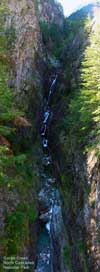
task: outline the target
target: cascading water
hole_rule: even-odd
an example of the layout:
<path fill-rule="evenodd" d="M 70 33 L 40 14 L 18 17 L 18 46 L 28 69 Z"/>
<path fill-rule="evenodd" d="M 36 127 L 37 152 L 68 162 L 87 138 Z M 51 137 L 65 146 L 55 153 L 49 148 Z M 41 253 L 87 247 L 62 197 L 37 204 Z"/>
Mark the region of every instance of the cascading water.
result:
<path fill-rule="evenodd" d="M 60 234 L 61 236 L 62 222 L 61 204 L 60 199 L 59 192 L 56 185 L 57 185 L 56 179 L 53 176 L 53 165 L 52 158 L 50 152 L 48 138 L 48 132 L 47 134 L 49 119 L 51 116 L 51 99 L 54 93 L 58 76 L 56 75 L 55 75 L 52 81 L 46 103 L 45 109 L 43 115 L 43 119 L 41 129 L 41 135 L 43 150 L 43 157 L 42 162 L 44 169 L 44 170 L 41 176 L 42 184 L 42 188 L 38 196 L 40 214 L 39 218 L 40 222 L 40 233 L 38 241 L 38 258 L 36 272 L 58 272 L 63 271 L 60 266 L 62 266 L 61 265 L 57 259 L 57 263 L 58 267 L 55 271 L 54 265 L 55 251 L 57 252 L 53 243 L 57 244 L 57 241 Z"/>

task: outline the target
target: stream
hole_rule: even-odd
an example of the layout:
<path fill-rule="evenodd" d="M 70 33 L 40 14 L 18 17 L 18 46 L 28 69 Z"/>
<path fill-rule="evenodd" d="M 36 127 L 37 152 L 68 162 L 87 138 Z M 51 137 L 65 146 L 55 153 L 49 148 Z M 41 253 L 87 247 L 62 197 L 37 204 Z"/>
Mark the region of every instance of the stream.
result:
<path fill-rule="evenodd" d="M 38 249 L 38 256 L 36 272 L 58 272 L 65 271 L 61 269 L 61 262 L 60 257 L 61 253 L 60 242 L 61 244 L 63 239 L 62 234 L 62 221 L 63 223 L 62 217 L 61 204 L 59 191 L 57 187 L 57 181 L 53 175 L 53 167 L 54 167 L 51 154 L 49 145 L 48 132 L 49 120 L 52 115 L 51 104 L 52 106 L 52 98 L 55 92 L 58 77 L 57 74 L 53 76 L 50 87 L 48 92 L 48 96 L 46 100 L 46 103 L 44 107 L 43 114 L 41 129 L 41 139 L 43 151 L 42 166 L 43 164 L 43 172 L 41 175 L 42 184 L 41 189 L 38 195 L 39 209 L 39 226 Z"/>

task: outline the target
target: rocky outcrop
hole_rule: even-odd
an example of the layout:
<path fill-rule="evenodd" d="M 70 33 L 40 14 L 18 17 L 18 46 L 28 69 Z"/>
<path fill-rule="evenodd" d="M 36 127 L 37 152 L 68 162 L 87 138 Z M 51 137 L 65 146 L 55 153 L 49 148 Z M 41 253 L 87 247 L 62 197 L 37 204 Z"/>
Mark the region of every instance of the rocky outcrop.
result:
<path fill-rule="evenodd" d="M 65 229 L 67 238 L 64 250 L 65 262 L 69 269 L 69 271 L 77 272 L 78 271 L 84 272 L 91 271 L 99 272 L 100 268 L 100 207 L 99 203 L 100 199 L 100 161 L 99 157 L 96 153 L 96 145 L 94 150 L 89 152 L 83 151 L 84 147 L 84 138 L 82 143 L 77 144 L 77 138 L 81 141 L 82 133 L 78 133 L 78 122 L 79 116 L 78 99 L 76 105 L 76 111 L 77 115 L 74 132 L 73 133 L 74 114 L 71 120 L 69 117 L 70 116 L 75 102 L 73 98 L 74 94 L 79 87 L 80 90 L 80 83 L 81 63 L 84 53 L 85 48 L 90 45 L 88 37 L 94 28 L 94 21 L 92 21 L 88 27 L 86 32 L 84 32 L 84 23 L 80 27 L 79 17 L 77 20 L 76 34 L 72 29 L 73 34 L 71 38 L 69 35 L 69 41 L 65 43 L 63 59 L 64 67 L 65 86 L 66 84 L 64 95 L 61 96 L 60 105 L 62 104 L 62 111 L 59 115 L 59 102 L 58 104 L 59 96 L 59 86 L 57 93 L 54 106 L 55 110 L 52 125 L 51 138 L 52 136 L 52 154 L 55 155 L 55 165 L 58 165 L 58 173 L 60 176 L 60 189 L 62 197 L 62 207 Z M 68 104 L 70 100 L 70 94 L 68 98 L 68 95 L 70 91 L 73 102 L 69 108 Z M 96 142 L 99 143 L 99 135 Z M 82 110 L 85 104 L 84 102 L 81 109 Z M 72 21 L 72 25 L 76 22 Z M 54 130 L 56 126 L 57 130 Z"/>
<path fill-rule="evenodd" d="M 54 0 L 50 1 L 44 0 L 38 0 L 38 5 L 37 3 L 38 8 L 38 12 L 40 20 L 43 21 L 44 21 L 50 24 L 53 23 L 57 24 L 58 26 L 63 27 L 64 19 L 63 10 L 61 5 Z"/>
<path fill-rule="evenodd" d="M 10 72 L 9 86 L 14 90 L 18 107 L 25 113 L 11 121 L 11 125 L 14 129 L 15 134 L 11 136 L 11 146 L 14 151 L 13 152 L 15 163 L 12 163 L 11 168 L 9 171 L 9 175 L 13 176 L 12 181 L 13 184 L 7 184 L 8 188 L 2 188 L 0 192 L 0 215 L 1 223 L 0 228 L 2 236 L 2 244 L 5 243 L 6 237 L 7 235 L 7 246 L 3 245 L 0 249 L 2 257 L 7 251 L 7 254 L 11 255 L 15 247 L 15 255 L 19 255 L 28 256 L 29 259 L 34 261 L 34 266 L 35 268 L 37 249 L 37 230 L 38 232 L 37 219 L 39 210 L 37 203 L 37 194 L 41 183 L 39 175 L 39 156 L 37 150 L 41 153 L 41 148 L 37 138 L 37 134 L 36 127 L 39 130 L 41 114 L 40 105 L 42 105 L 43 95 L 43 84 L 44 64 L 47 60 L 44 56 L 44 51 L 39 24 L 39 14 L 36 7 L 36 1 L 28 0 L 8 0 L 6 2 L 7 8 L 5 18 L 5 28 L 7 40 L 7 48 L 9 52 Z M 42 14 L 44 19 L 51 23 L 59 24 L 62 28 L 64 18 L 60 7 L 55 4 L 54 1 L 49 3 L 42 1 Z M 20 231 L 16 226 L 21 222 Z M 22 170 L 17 172 L 17 164 Z M 41 214 L 39 220 L 43 221 L 44 220 Z M 55 183 L 55 180 L 51 181 L 49 178 L 49 183 Z M 5 145 L 7 145 L 9 141 L 5 140 Z M 11 238 L 12 245 L 8 244 Z M 24 159 L 26 160 L 26 164 L 24 166 Z M 34 140 L 34 147 L 31 146 Z M 35 139 L 35 130 L 36 132 L 36 142 Z M 48 15 L 48 9 L 50 10 Z M 13 162 L 13 157 L 11 157 L 11 158 Z M 38 166 L 36 165 L 38 160 Z M 19 236 L 19 239 L 15 238 Z M 32 152 L 29 151 L 31 148 Z M 23 234 L 25 230 L 25 235 Z"/>
<path fill-rule="evenodd" d="M 34 97 L 37 101 L 41 95 L 42 82 L 43 62 L 43 51 L 41 37 L 35 5 L 35 1 L 29 0 L 23 0 L 19 1 L 15 0 L 10 0 L 6 3 L 9 9 L 9 14 L 6 15 L 6 31 L 8 34 L 8 36 L 11 44 L 12 41 L 10 39 L 13 39 L 13 49 L 10 45 L 10 53 L 12 61 L 12 76 L 10 85 L 16 88 L 18 101 L 19 104 L 23 103 L 26 109 L 27 109 L 29 102 L 30 97 L 34 102 Z M 37 94 L 37 89 L 39 90 Z"/>
<path fill-rule="evenodd" d="M 60 198 L 60 195 L 58 190 L 56 190 L 55 197 L 55 199 L 53 207 L 53 211 L 51 225 L 51 257 L 52 267 L 51 271 L 58 272 L 68 272 L 67 267 L 65 270 L 64 259 L 64 252 L 65 240 L 66 234 L 65 230 L 64 225 L 62 214 L 62 206 Z"/>
<path fill-rule="evenodd" d="M 85 198 L 84 203 L 85 201 L 84 214 L 85 223 L 87 234 L 87 242 L 89 249 L 89 263 L 90 269 L 93 269 L 93 271 L 99 271 L 100 269 L 100 162 L 98 158 L 95 153 L 95 149 L 94 151 L 92 151 L 88 154 L 86 163 L 87 163 L 86 167 L 87 171 L 87 181 L 89 188 L 90 186 L 90 191 L 88 197 L 88 199 Z"/>
<path fill-rule="evenodd" d="M 60 27 L 54 29 L 63 30 L 64 18 L 63 12 L 61 6 L 55 1 L 40 0 L 36 1 L 30 0 L 7 0 L 7 7 L 10 9 L 6 11 L 5 22 L 7 38 L 7 43 L 11 64 L 11 77 L 9 81 L 10 88 L 14 87 L 16 95 L 16 100 L 21 109 L 25 111 L 28 118 L 21 116 L 12 121 L 16 131 L 16 139 L 13 139 L 11 143 L 6 137 L 0 137 L 0 145 L 7 148 L 7 155 L 20 154 L 24 149 L 27 154 L 35 134 L 36 126 L 40 126 L 40 119 L 41 112 L 40 108 L 43 98 L 43 87 L 45 64 L 52 70 L 59 69 L 59 55 L 63 52 L 62 60 L 66 74 L 66 79 L 60 88 L 58 82 L 57 89 L 57 94 L 52 103 L 51 119 L 49 123 L 52 127 L 49 131 L 49 141 L 52 133 L 52 142 L 49 147 L 53 150 L 54 165 L 58 171 L 54 170 L 56 176 L 52 177 L 51 172 L 47 171 L 51 176 L 43 176 L 43 168 L 48 168 L 52 163 L 52 159 L 46 153 L 44 157 L 41 151 L 40 143 L 34 141 L 34 145 L 31 157 L 28 158 L 25 165 L 23 163 L 22 175 L 18 172 L 14 185 L 12 179 L 10 184 L 0 190 L 0 217 L 1 221 L 0 226 L 1 233 L 4 238 L 3 244 L 5 243 L 7 234 L 12 242 L 11 234 L 15 238 L 16 230 L 12 230 L 11 217 L 14 212 L 13 221 L 16 227 L 21 218 L 23 220 L 26 212 L 27 219 L 21 222 L 21 226 L 25 225 L 26 236 L 20 240 L 20 248 L 17 252 L 34 260 L 35 265 L 37 261 L 37 235 L 38 225 L 40 226 L 39 259 L 38 266 L 39 272 L 46 261 L 45 272 L 50 267 L 51 271 L 58 272 L 78 271 L 85 272 L 92 269 L 95 272 L 100 272 L 100 264 L 99 260 L 100 256 L 100 163 L 96 156 L 95 152 L 83 156 L 81 151 L 74 148 L 73 139 L 73 135 L 68 134 L 65 118 L 62 127 L 62 131 L 59 129 L 64 115 L 66 115 L 66 107 L 70 99 L 67 95 L 63 94 L 64 89 L 70 90 L 75 88 L 80 78 L 80 67 L 84 49 L 82 48 L 87 46 L 87 37 L 89 32 L 83 36 L 84 30 L 80 27 L 79 32 L 75 34 L 75 38 L 71 37 L 68 44 L 57 53 L 58 42 L 62 43 L 62 37 L 56 37 L 56 44 L 52 37 L 48 37 L 50 29 L 49 25 Z M 39 25 L 40 21 L 47 23 L 47 37 L 46 54 L 44 54 L 44 48 Z M 14 166 L 7 171 L 15 176 L 15 163 Z M 43 149 L 48 146 L 48 140 L 44 138 Z M 1 255 L 5 254 L 5 247 L 0 247 Z M 23 154 L 19 160 L 19 169 L 23 160 Z M 5 210 L 8 215 L 5 221 Z M 28 175 L 26 179 L 24 168 Z M 33 168 L 33 177 L 30 172 Z M 52 131 L 57 127 L 53 135 Z M 42 156 L 42 163 L 39 161 Z M 9 250 L 9 243 L 6 248 Z M 48 54 L 48 64 L 46 58 Z M 29 164 L 32 159 L 33 164 Z M 30 167 L 27 169 L 28 162 Z M 82 39 L 86 40 L 81 43 Z M 14 151 L 11 147 L 14 146 Z M 60 72 L 62 73 L 62 67 Z M 53 117 L 54 123 L 52 122 Z"/>
<path fill-rule="evenodd" d="M 15 254 L 27 256 L 35 262 L 36 256 L 37 224 L 33 217 L 31 221 L 29 215 L 29 209 L 31 214 L 34 218 L 34 210 L 32 213 L 31 209 L 35 210 L 36 214 L 38 214 L 36 197 L 38 184 L 39 184 L 39 178 L 34 175 L 35 171 L 38 173 L 37 164 L 37 149 L 35 152 L 35 149 L 39 148 L 39 143 L 34 143 L 34 151 L 31 145 L 35 139 L 35 131 L 37 136 L 36 128 L 37 128 L 40 115 L 39 107 L 42 103 L 43 93 L 42 95 L 44 64 L 43 47 L 39 25 L 35 7 L 35 1 L 27 0 L 10 0 L 6 1 L 7 9 L 5 15 L 5 26 L 7 50 L 9 57 L 9 75 L 10 73 L 9 86 L 14 90 L 18 109 L 19 107 L 22 113 L 16 118 L 10 122 L 14 134 L 6 138 L 0 138 L 0 147 L 3 147 L 6 154 L 11 156 L 6 156 L 4 160 L 8 160 L 7 170 L 4 163 L 4 169 L 7 175 L 6 182 L 0 180 L 0 218 L 1 222 L 0 227 L 0 238 L 2 235 L 2 240 L 0 246 L 0 255 L 3 256 L 12 254 L 13 247 Z M 17 158 L 21 158 L 21 164 L 24 164 L 24 159 L 27 156 L 27 165 L 24 172 L 24 167 L 22 167 L 22 171 L 19 172 L 16 163 Z M 21 220 L 17 218 L 22 214 L 22 224 L 20 225 L 18 233 L 16 227 L 13 227 Z M 18 238 L 19 232 L 20 234 L 24 225 L 26 232 L 26 239 L 25 236 Z M 24 212 L 22 207 L 25 203 L 26 207 L 27 207 Z M 13 244 L 11 248 L 9 244 L 10 238 Z M 33 188 L 36 180 L 35 189 Z M 29 174 L 26 173 L 29 168 Z M 28 207 L 28 213 L 25 211 Z M 23 152 L 27 155 L 24 157 Z M 13 234 L 12 228 L 15 229 Z M 5 125 L 9 125 L 7 121 Z M 4 156 L 0 152 L 0 156 Z M 16 246 L 19 242 L 20 246 Z M 23 184 L 25 181 L 25 187 Z M 32 152 L 29 151 L 31 148 Z"/>

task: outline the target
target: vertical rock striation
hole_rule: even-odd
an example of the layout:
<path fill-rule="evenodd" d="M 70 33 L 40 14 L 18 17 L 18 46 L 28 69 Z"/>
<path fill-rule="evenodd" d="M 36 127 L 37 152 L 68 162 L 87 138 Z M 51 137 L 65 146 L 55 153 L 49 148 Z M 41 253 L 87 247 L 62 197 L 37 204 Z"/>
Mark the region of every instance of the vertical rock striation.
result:
<path fill-rule="evenodd" d="M 43 49 L 40 30 L 35 6 L 35 1 L 29 0 L 23 0 L 19 1 L 15 0 L 10 0 L 6 3 L 9 9 L 9 13 L 6 17 L 6 31 L 10 34 L 12 30 L 15 35 L 14 46 L 11 51 L 12 67 L 12 79 L 11 83 L 15 88 L 18 94 L 19 103 L 24 103 L 25 108 L 27 108 L 29 102 L 28 99 L 33 99 L 37 97 L 41 97 L 41 92 L 40 90 L 42 86 L 43 58 Z M 25 98 L 25 103 L 23 102 Z"/>

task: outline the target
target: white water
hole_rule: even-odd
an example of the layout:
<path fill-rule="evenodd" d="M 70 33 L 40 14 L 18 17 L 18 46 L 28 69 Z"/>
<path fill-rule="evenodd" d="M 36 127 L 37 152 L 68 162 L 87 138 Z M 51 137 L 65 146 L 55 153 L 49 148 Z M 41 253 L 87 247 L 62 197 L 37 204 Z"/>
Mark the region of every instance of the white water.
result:
<path fill-rule="evenodd" d="M 58 219 L 62 217 L 61 212 L 61 206 L 59 193 L 57 188 L 56 187 L 56 179 L 52 175 L 53 170 L 52 159 L 48 146 L 48 137 L 47 132 L 48 124 L 51 113 L 51 102 L 50 102 L 55 90 L 57 79 L 57 75 L 56 75 L 51 84 L 47 101 L 46 108 L 43 114 L 43 119 L 41 129 L 42 146 L 44 151 L 44 155 L 42 160 L 42 164 L 44 168 L 42 175 L 42 187 L 40 192 L 39 193 L 38 198 L 40 210 L 40 225 L 41 225 L 39 238 L 38 245 L 38 259 L 36 272 L 53 272 L 52 253 L 52 234 L 53 228 L 56 233 L 58 230 L 59 226 L 56 226 L 56 219 L 58 225 L 61 220 Z M 55 225 L 54 227 L 53 225 L 53 221 Z"/>

